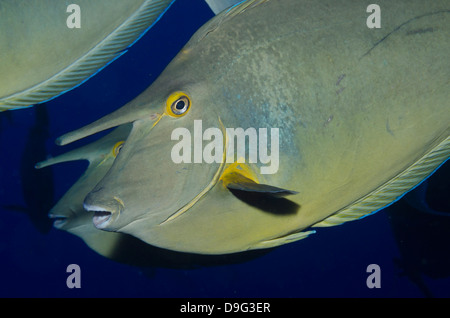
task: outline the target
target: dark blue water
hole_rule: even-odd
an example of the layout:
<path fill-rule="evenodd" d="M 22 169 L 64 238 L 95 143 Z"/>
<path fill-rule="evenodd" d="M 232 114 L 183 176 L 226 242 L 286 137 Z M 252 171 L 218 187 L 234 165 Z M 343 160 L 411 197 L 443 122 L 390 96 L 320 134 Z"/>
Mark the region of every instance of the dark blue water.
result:
<path fill-rule="evenodd" d="M 0 297 L 276 297 L 424 297 L 425 291 L 404 274 L 405 268 L 399 260 L 408 256 L 410 266 L 433 296 L 450 297 L 450 267 L 441 265 L 448 264 L 450 239 L 444 228 L 442 235 L 431 240 L 425 225 L 433 223 L 436 228 L 448 221 L 431 221 L 421 218 L 420 214 L 415 218 L 395 219 L 386 209 L 362 220 L 331 228 L 320 229 L 307 239 L 280 247 L 255 259 L 239 263 L 189 269 L 172 269 L 161 266 L 141 268 L 114 262 L 93 252 L 77 237 L 53 228 L 47 233 L 40 233 L 25 213 L 2 208 L 0 212 Z M 56 155 L 98 138 L 93 137 L 66 147 L 59 147 L 54 144 L 55 138 L 67 132 L 85 125 L 118 108 L 136 96 L 151 84 L 198 27 L 213 16 L 202 0 L 176 1 L 159 23 L 123 56 L 83 85 L 47 103 L 49 118 L 49 136 L 45 144 L 46 152 Z M 25 205 L 20 169 L 29 133 L 37 120 L 36 108 L 0 114 L 0 205 Z M 52 167 L 54 183 L 54 200 L 59 199 L 79 177 L 87 165 L 82 163 L 67 163 Z M 79 264 L 81 271 L 81 289 L 69 289 L 66 285 L 68 264 Z M 381 272 L 379 288 L 367 288 L 366 281 L 369 275 L 366 271 L 368 264 L 378 264 Z M 393 234 L 393 223 L 398 232 L 412 230 L 412 242 L 408 233 L 400 239 Z M 403 205 L 390 208 L 404 211 L 412 208 Z M 432 260 L 424 251 L 436 250 Z M 440 177 L 441 188 L 446 186 L 447 179 Z M 36 191 L 43 190 L 46 185 L 42 183 Z M 444 200 L 438 196 L 432 200 Z M 434 267 L 426 267 L 431 262 Z"/>

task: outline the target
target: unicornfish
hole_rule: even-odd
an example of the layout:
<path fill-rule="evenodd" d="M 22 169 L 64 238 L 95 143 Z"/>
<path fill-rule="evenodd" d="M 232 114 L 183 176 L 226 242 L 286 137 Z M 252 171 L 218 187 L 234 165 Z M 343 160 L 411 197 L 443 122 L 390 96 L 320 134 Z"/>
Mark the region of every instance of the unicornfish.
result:
<path fill-rule="evenodd" d="M 371 14 L 366 1 L 340 0 L 248 0 L 222 12 L 199 29 L 154 83 L 138 96 L 116 111 L 93 123 L 59 138 L 57 142 L 62 145 L 118 125 L 132 123 L 131 132 L 107 174 L 84 199 L 84 208 L 94 214 L 93 221 L 98 229 L 130 234 L 150 244 L 172 250 L 206 254 L 222 254 L 277 246 L 305 238 L 322 227 L 333 226 L 370 215 L 397 200 L 433 173 L 450 156 L 450 5 L 448 1 L 425 2 L 421 0 L 379 1 L 381 28 L 370 27 Z"/>

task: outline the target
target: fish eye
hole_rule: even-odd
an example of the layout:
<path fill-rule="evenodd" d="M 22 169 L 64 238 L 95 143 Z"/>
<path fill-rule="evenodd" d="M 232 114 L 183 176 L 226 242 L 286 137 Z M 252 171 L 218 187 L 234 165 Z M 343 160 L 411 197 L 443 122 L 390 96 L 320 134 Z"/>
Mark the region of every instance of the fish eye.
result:
<path fill-rule="evenodd" d="M 124 141 L 119 141 L 121 142 L 117 142 L 114 146 L 112 152 L 114 156 L 114 157 L 118 157 L 117 156 L 122 148 L 124 143 Z"/>
<path fill-rule="evenodd" d="M 188 95 L 182 92 L 176 92 L 172 94 L 171 94 L 167 100 L 166 105 L 166 110 L 167 114 L 173 117 L 180 117 L 184 115 L 188 112 L 191 103 L 189 98 Z"/>
<path fill-rule="evenodd" d="M 189 100 L 186 96 L 182 96 L 171 105 L 171 111 L 176 115 L 181 115 L 185 113 L 188 110 L 189 106 Z"/>

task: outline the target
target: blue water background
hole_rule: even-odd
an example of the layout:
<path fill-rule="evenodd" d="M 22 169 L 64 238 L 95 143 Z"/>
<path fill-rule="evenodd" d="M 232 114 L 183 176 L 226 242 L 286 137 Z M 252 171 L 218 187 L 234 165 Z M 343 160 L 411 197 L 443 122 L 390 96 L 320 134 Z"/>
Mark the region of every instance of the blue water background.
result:
<path fill-rule="evenodd" d="M 401 256 L 385 210 L 359 221 L 321 230 L 307 239 L 280 247 L 263 256 L 243 263 L 185 270 L 161 268 L 142 268 L 120 264 L 100 256 L 90 249 L 77 237 L 54 228 L 47 234 L 39 233 L 24 213 L 1 209 L 0 214 L 0 297 L 423 297 L 423 293 L 403 274 L 393 260 Z M 198 28 L 214 15 L 201 0 L 178 0 L 156 26 L 151 30 L 124 55 L 83 85 L 47 103 L 50 119 L 50 137 L 47 142 L 47 153 L 56 155 L 98 138 L 98 135 L 65 147 L 57 147 L 53 142 L 58 136 L 87 124 L 120 107 L 147 88 Z M 2 113 L 0 131 L 0 203 L 5 204 L 24 204 L 21 190 L 20 163 L 28 133 L 35 120 L 35 109 L 14 111 L 10 119 Z M 78 178 L 86 167 L 85 163 L 75 162 L 54 166 L 55 200 L 60 198 Z M 425 276 L 424 281 L 437 297 L 450 297 L 450 277 L 432 279 Z M 69 264 L 78 264 L 81 269 L 81 289 L 69 289 L 66 285 L 66 269 Z M 381 289 L 371 289 L 366 286 L 367 273 L 366 269 L 369 264 L 378 264 L 381 269 Z M 442 253 L 449 253 L 448 243 Z"/>

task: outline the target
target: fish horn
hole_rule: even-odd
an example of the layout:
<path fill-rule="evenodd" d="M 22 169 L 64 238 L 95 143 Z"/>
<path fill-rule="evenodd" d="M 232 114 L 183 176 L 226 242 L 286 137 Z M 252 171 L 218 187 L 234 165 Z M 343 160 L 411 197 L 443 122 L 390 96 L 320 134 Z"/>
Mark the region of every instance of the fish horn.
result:
<path fill-rule="evenodd" d="M 131 130 L 132 126 L 131 124 L 127 124 L 119 127 L 109 134 L 95 142 L 81 147 L 60 155 L 40 162 L 35 165 L 35 169 L 40 169 L 49 166 L 64 162 L 73 161 L 83 160 L 87 160 L 91 163 L 98 155 L 96 154 L 100 151 L 106 152 L 111 149 L 116 142 L 121 139 L 125 140 Z"/>
<path fill-rule="evenodd" d="M 56 144 L 61 146 L 66 145 L 94 134 L 111 128 L 132 122 L 145 117 L 156 120 L 162 115 L 153 112 L 146 107 L 137 107 L 135 103 L 131 102 L 130 104 L 126 105 L 96 121 L 81 128 L 63 135 L 56 139 Z"/>
<path fill-rule="evenodd" d="M 35 166 L 36 169 L 39 169 L 54 165 L 60 163 L 72 161 L 84 160 L 88 160 L 90 159 L 86 156 L 86 152 L 81 148 L 74 150 L 55 157 L 52 157 L 45 160 L 37 163 Z"/>

